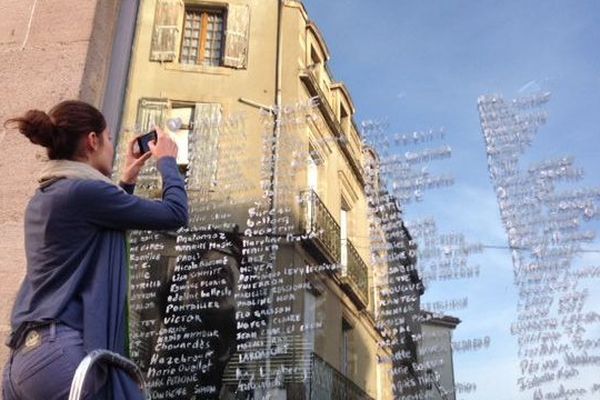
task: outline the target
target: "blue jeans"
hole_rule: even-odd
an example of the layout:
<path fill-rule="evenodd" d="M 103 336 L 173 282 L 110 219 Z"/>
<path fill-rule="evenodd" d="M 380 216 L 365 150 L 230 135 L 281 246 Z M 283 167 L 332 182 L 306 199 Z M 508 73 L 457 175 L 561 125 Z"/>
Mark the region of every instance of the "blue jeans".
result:
<path fill-rule="evenodd" d="M 75 371 L 79 364 L 86 354 L 83 348 L 83 338 L 81 332 L 62 324 L 53 324 L 30 331 L 21 345 L 16 349 L 11 351 L 9 359 L 4 367 L 2 383 L 3 390 L 2 395 L 3 400 L 17 400 L 21 399 L 34 400 L 51 400 L 68 399 L 71 385 Z M 91 399 L 102 387 L 106 381 L 106 371 L 96 365 L 86 378 L 85 390 L 82 398 Z"/>

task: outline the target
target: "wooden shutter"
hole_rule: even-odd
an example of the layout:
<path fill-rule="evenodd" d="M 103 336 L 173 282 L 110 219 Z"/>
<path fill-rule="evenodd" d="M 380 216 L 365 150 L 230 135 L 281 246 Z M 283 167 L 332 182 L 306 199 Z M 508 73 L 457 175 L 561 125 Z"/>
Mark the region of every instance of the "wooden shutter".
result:
<path fill-rule="evenodd" d="M 197 191 L 207 195 L 216 184 L 216 178 L 218 162 L 218 147 L 222 121 L 222 108 L 220 104 L 216 103 L 196 103 L 194 114 L 194 124 L 189 143 L 188 189 Z"/>
<path fill-rule="evenodd" d="M 227 11 L 227 18 L 225 36 L 225 47 L 223 57 L 223 65 L 235 68 L 242 69 L 247 67 L 249 37 L 250 11 L 248 5 L 240 5 L 230 4 Z"/>
<path fill-rule="evenodd" d="M 152 123 L 162 128 L 165 124 L 170 106 L 169 99 L 157 99 L 143 98 L 139 100 L 136 122 L 136 128 L 139 129 L 140 133 L 145 133 L 151 130 Z"/>
<path fill-rule="evenodd" d="M 183 24 L 184 8 L 183 0 L 158 0 L 156 5 L 150 59 L 152 61 L 174 61 L 177 56 L 177 51 L 179 47 L 181 33 Z"/>

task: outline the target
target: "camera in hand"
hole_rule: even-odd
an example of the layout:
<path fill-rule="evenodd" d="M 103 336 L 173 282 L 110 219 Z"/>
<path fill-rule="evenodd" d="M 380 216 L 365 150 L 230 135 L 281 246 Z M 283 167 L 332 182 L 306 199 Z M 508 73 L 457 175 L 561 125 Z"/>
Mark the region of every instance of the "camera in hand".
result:
<path fill-rule="evenodd" d="M 155 130 L 150 131 L 150 132 L 140 136 L 137 139 L 137 145 L 141 154 L 145 154 L 146 152 L 150 151 L 149 142 L 153 141 L 154 142 L 156 143 L 157 139 L 157 134 L 156 130 Z"/>

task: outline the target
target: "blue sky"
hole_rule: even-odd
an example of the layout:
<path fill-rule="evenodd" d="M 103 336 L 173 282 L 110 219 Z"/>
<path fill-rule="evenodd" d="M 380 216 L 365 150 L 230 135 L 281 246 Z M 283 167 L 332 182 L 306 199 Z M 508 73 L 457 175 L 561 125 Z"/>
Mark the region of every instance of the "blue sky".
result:
<path fill-rule="evenodd" d="M 587 175 L 578 186 L 600 186 L 598 174 L 600 147 L 600 7 L 600 1 L 513 0 L 509 1 L 466 0 L 304 0 L 307 10 L 322 32 L 333 56 L 329 63 L 335 78 L 348 86 L 357 109 L 356 120 L 387 119 L 393 132 L 446 128 L 446 141 L 453 149 L 452 160 L 437 161 L 438 168 L 451 171 L 457 180 L 453 187 L 426 193 L 423 203 L 406 206 L 407 219 L 433 215 L 441 232 L 463 232 L 469 240 L 505 246 L 506 240 L 488 173 L 476 102 L 478 95 L 501 92 L 507 99 L 537 90 L 549 90 L 553 96 L 546 108 L 550 116 L 527 155 L 529 161 L 571 154 Z M 475 394 L 458 396 L 465 399 L 511 399 L 532 398 L 516 389 L 518 363 L 516 341 L 507 331 L 515 317 L 516 301 L 510 255 L 504 250 L 488 250 L 474 259 L 483 268 L 480 279 L 433 285 L 426 295 L 426 301 L 469 295 L 469 308 L 453 314 L 464 320 L 455 333 L 457 339 L 490 335 L 493 345 L 486 351 L 455 355 L 456 380 L 460 382 L 473 382 L 478 385 Z M 586 387 L 599 381 L 591 378 L 591 371 L 582 369 L 575 383 Z M 599 253 L 587 253 L 577 265 L 600 265 Z M 599 310 L 600 299 L 597 295 L 588 301 L 588 309 Z M 600 249 L 598 241 L 589 248 Z M 600 336 L 598 328 L 589 334 Z"/>

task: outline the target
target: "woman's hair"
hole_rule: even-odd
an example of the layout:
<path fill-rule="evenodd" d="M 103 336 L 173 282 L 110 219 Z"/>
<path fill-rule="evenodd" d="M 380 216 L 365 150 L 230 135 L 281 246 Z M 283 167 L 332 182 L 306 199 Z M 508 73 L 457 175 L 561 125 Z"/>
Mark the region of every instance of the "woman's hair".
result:
<path fill-rule="evenodd" d="M 19 131 L 33 143 L 46 147 L 49 159 L 73 159 L 82 153 L 80 146 L 81 139 L 91 132 L 95 132 L 100 136 L 106 127 L 106 120 L 100 111 L 91 105 L 82 101 L 74 100 L 68 100 L 55 105 L 48 113 L 34 109 L 27 111 L 23 116 L 9 119 L 4 124 L 5 129 L 8 124 L 15 124 Z"/>

